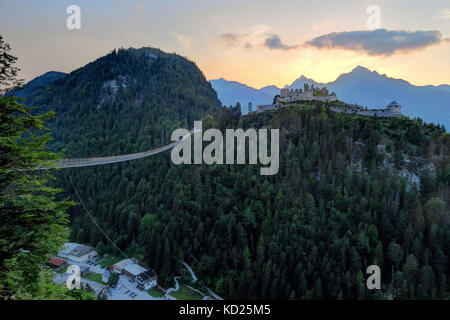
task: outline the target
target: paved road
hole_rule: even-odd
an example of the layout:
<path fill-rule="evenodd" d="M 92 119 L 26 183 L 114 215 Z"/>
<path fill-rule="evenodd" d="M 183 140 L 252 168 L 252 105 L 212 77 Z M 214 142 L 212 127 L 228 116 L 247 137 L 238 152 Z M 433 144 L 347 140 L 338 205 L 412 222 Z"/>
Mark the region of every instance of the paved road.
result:
<path fill-rule="evenodd" d="M 175 278 L 174 276 L 175 286 L 176 287 L 166 289 L 166 295 L 179 290 L 179 284 L 178 279 L 181 277 L 177 276 Z"/>
<path fill-rule="evenodd" d="M 108 286 L 104 285 L 103 285 L 93 281 L 87 279 L 81 278 L 81 283 L 82 285 L 89 284 L 89 286 L 94 290 L 96 297 L 103 289 L 104 288 Z M 61 274 L 58 273 L 54 275 L 53 280 L 56 283 L 60 283 L 65 284 L 70 274 L 66 273 Z"/>
<path fill-rule="evenodd" d="M 190 272 L 193 282 L 196 282 L 198 278 L 197 278 L 192 269 L 186 262 L 182 261 L 182 263 L 187 269 Z"/>
<path fill-rule="evenodd" d="M 193 282 L 197 281 L 197 278 L 192 269 L 186 262 L 182 261 L 182 263 L 187 269 L 191 274 L 191 276 L 193 280 Z M 209 288 L 205 287 L 210 295 L 212 295 L 215 299 L 219 300 L 223 300 L 223 298 L 222 298 L 216 294 L 211 290 Z M 209 298 L 206 296 L 202 299 L 205 300 Z"/>

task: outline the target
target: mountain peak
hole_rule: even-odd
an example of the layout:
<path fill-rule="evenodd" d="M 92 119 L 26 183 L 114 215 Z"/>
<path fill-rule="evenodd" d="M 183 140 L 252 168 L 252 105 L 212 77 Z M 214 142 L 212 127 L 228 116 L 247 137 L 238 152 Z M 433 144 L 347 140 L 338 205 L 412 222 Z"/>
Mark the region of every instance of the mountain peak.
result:
<path fill-rule="evenodd" d="M 352 73 L 358 72 L 359 73 L 373 73 L 367 68 L 359 65 L 355 67 L 351 72 Z"/>
<path fill-rule="evenodd" d="M 303 86 L 305 83 L 310 85 L 312 84 L 317 85 L 317 82 L 316 82 L 312 79 L 305 77 L 307 76 L 302 75 L 301 76 L 292 82 L 291 85 L 285 85 L 285 88 L 292 88 L 290 89 L 299 88 L 303 88 Z"/>

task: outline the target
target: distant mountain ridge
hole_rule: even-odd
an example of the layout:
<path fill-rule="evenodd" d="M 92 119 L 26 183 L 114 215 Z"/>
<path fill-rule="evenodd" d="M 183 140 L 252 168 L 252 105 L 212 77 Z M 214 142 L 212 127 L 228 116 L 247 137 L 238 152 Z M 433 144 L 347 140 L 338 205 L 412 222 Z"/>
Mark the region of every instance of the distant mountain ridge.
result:
<path fill-rule="evenodd" d="M 19 97 L 26 98 L 30 97 L 39 90 L 42 89 L 67 75 L 66 73 L 54 71 L 50 71 L 33 79 L 24 85 L 20 91 L 13 92 L 13 94 Z"/>
<path fill-rule="evenodd" d="M 243 111 L 247 112 L 248 103 L 251 101 L 255 108 L 257 105 L 272 102 L 274 96 L 279 93 L 279 88 L 275 86 L 267 86 L 260 89 L 256 89 L 241 83 L 234 81 L 229 81 L 222 78 L 214 80 L 209 80 L 213 88 L 219 95 L 219 99 L 222 103 L 222 105 L 227 106 L 234 105 L 240 101 Z"/>
<path fill-rule="evenodd" d="M 335 92 L 339 100 L 349 103 L 354 103 L 371 108 L 383 108 L 393 100 L 399 102 L 403 107 L 403 114 L 410 117 L 421 117 L 424 121 L 444 125 L 448 130 L 450 126 L 450 85 L 430 86 L 415 86 L 404 80 L 391 78 L 386 75 L 382 75 L 375 71 L 371 71 L 364 67 L 358 66 L 348 73 L 342 74 L 334 81 L 326 83 L 319 83 L 303 75 L 284 88 L 302 88 L 305 83 L 320 86 L 326 86 L 330 92 Z M 263 89 L 256 89 L 237 82 L 230 82 L 223 79 L 210 81 L 218 96 L 224 105 L 234 104 L 240 102 L 244 113 L 248 112 L 247 106 L 249 101 L 254 105 L 271 103 L 273 98 L 272 92 L 279 93 L 279 88 L 270 85 L 270 91 Z M 237 87 L 239 92 L 232 94 Z"/>

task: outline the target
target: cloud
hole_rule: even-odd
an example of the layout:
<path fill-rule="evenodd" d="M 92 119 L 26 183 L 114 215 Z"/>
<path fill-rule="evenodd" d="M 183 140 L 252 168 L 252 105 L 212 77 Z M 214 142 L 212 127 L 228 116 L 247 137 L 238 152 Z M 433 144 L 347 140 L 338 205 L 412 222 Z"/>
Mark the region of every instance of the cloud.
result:
<path fill-rule="evenodd" d="M 272 49 L 276 49 L 287 50 L 295 48 L 299 46 L 289 46 L 283 43 L 282 42 L 279 36 L 275 34 L 271 34 L 267 32 L 267 27 L 263 25 L 259 25 L 254 27 L 250 33 L 248 34 L 227 33 L 220 36 L 221 40 L 229 47 L 242 47 L 246 49 L 251 49 L 255 46 L 259 46 L 263 42 L 262 46 Z"/>
<path fill-rule="evenodd" d="M 450 8 L 443 8 L 439 10 L 438 13 L 434 18 L 435 19 L 440 19 L 438 20 L 446 19 L 450 19 Z"/>
<path fill-rule="evenodd" d="M 251 49 L 257 46 L 259 46 L 264 42 L 268 35 L 268 30 L 270 30 L 270 26 L 262 24 L 258 24 L 253 26 L 245 33 L 233 33 L 231 32 L 220 35 L 221 42 L 224 42 L 227 47 L 234 48 L 238 48 Z"/>
<path fill-rule="evenodd" d="M 271 34 L 268 38 L 265 39 L 264 46 L 270 49 L 275 49 L 288 50 L 293 49 L 298 47 L 298 45 L 294 46 L 290 46 L 283 43 L 282 42 L 279 36 L 275 34 Z"/>
<path fill-rule="evenodd" d="M 173 31 L 169 30 L 169 34 L 173 37 L 183 46 L 189 48 L 190 46 L 191 38 L 185 35 L 177 33 Z"/>
<path fill-rule="evenodd" d="M 397 53 L 404 53 L 425 48 L 432 45 L 442 43 L 440 31 L 417 31 L 413 32 L 403 31 L 391 31 L 384 29 L 377 29 L 368 31 L 355 31 L 331 33 L 317 37 L 305 43 L 306 46 L 315 47 L 319 49 L 342 49 L 365 53 L 371 56 L 390 56 Z"/>
<path fill-rule="evenodd" d="M 220 36 L 227 46 L 231 47 L 235 47 L 239 46 L 241 41 L 246 35 L 231 33 L 225 33 L 227 34 L 223 34 Z"/>
<path fill-rule="evenodd" d="M 341 49 L 364 53 L 370 56 L 390 56 L 399 53 L 406 53 L 417 50 L 424 49 L 432 45 L 443 43 L 450 43 L 450 38 L 442 38 L 440 31 L 401 31 L 381 29 L 371 30 L 340 32 L 331 33 L 316 37 L 302 44 L 289 45 L 284 43 L 279 35 L 268 32 L 271 27 L 264 25 L 256 25 L 247 34 L 233 33 L 227 33 L 220 36 L 221 40 L 229 47 L 251 49 L 255 47 L 264 47 L 273 50 L 286 50 L 297 49 L 303 47 L 314 47 L 320 49 Z"/>

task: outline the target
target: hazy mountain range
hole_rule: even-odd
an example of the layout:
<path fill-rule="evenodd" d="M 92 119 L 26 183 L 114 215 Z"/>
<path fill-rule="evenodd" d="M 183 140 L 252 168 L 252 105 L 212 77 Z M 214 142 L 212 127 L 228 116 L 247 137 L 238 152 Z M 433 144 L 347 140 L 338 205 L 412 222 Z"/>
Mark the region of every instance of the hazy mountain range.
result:
<path fill-rule="evenodd" d="M 39 90 L 44 88 L 48 85 L 59 79 L 63 78 L 67 74 L 65 73 L 53 71 L 49 71 L 49 72 L 37 77 L 30 81 L 24 86 L 22 90 L 14 92 L 15 95 L 24 98 L 28 98 L 32 95 Z"/>
<path fill-rule="evenodd" d="M 279 88 L 275 86 L 267 86 L 260 89 L 257 89 L 235 81 L 229 81 L 222 78 L 215 80 L 209 80 L 213 88 L 217 93 L 220 100 L 224 106 L 236 105 L 237 101 L 241 103 L 243 112 L 247 114 L 247 106 L 250 101 L 255 107 L 259 104 L 267 104 L 272 103 L 274 96 L 280 92 Z"/>
<path fill-rule="evenodd" d="M 450 128 L 450 85 L 430 86 L 415 86 L 404 80 L 391 78 L 363 67 L 359 66 L 350 72 L 340 75 L 335 81 L 327 83 L 319 83 L 302 75 L 290 85 L 286 85 L 285 88 L 303 88 L 304 83 L 327 87 L 330 92 L 335 92 L 339 100 L 349 103 L 354 103 L 371 108 L 383 108 L 394 100 L 401 104 L 403 114 L 410 117 L 421 117 L 424 121 L 439 124 L 444 124 L 446 128 Z M 234 81 L 228 81 L 222 78 L 210 81 L 223 105 L 233 105 L 239 101 L 245 114 L 248 110 L 248 103 L 252 102 L 255 110 L 256 104 L 272 104 L 273 96 L 281 90 L 275 86 L 268 86 L 260 89 L 256 89 Z"/>
<path fill-rule="evenodd" d="M 444 125 L 448 131 L 450 127 L 450 85 L 431 86 L 415 86 L 404 80 L 391 78 L 363 67 L 359 66 L 350 72 L 340 75 L 335 81 L 327 83 L 320 83 L 302 75 L 284 88 L 302 88 L 305 83 L 320 86 L 326 86 L 330 92 L 335 92 L 339 100 L 349 103 L 354 103 L 371 108 L 383 108 L 393 100 L 401 104 L 403 114 L 410 117 L 421 117 L 424 121 Z M 272 85 L 257 89 L 235 81 L 229 81 L 222 78 L 209 81 L 217 94 L 223 106 L 235 105 L 238 101 L 240 103 L 244 114 L 248 112 L 248 103 L 252 102 L 254 110 L 258 104 L 271 104 L 275 94 L 279 94 L 280 88 Z M 28 82 L 21 91 L 15 94 L 25 98 L 55 81 L 64 77 L 66 74 L 59 72 L 51 71 Z"/>

